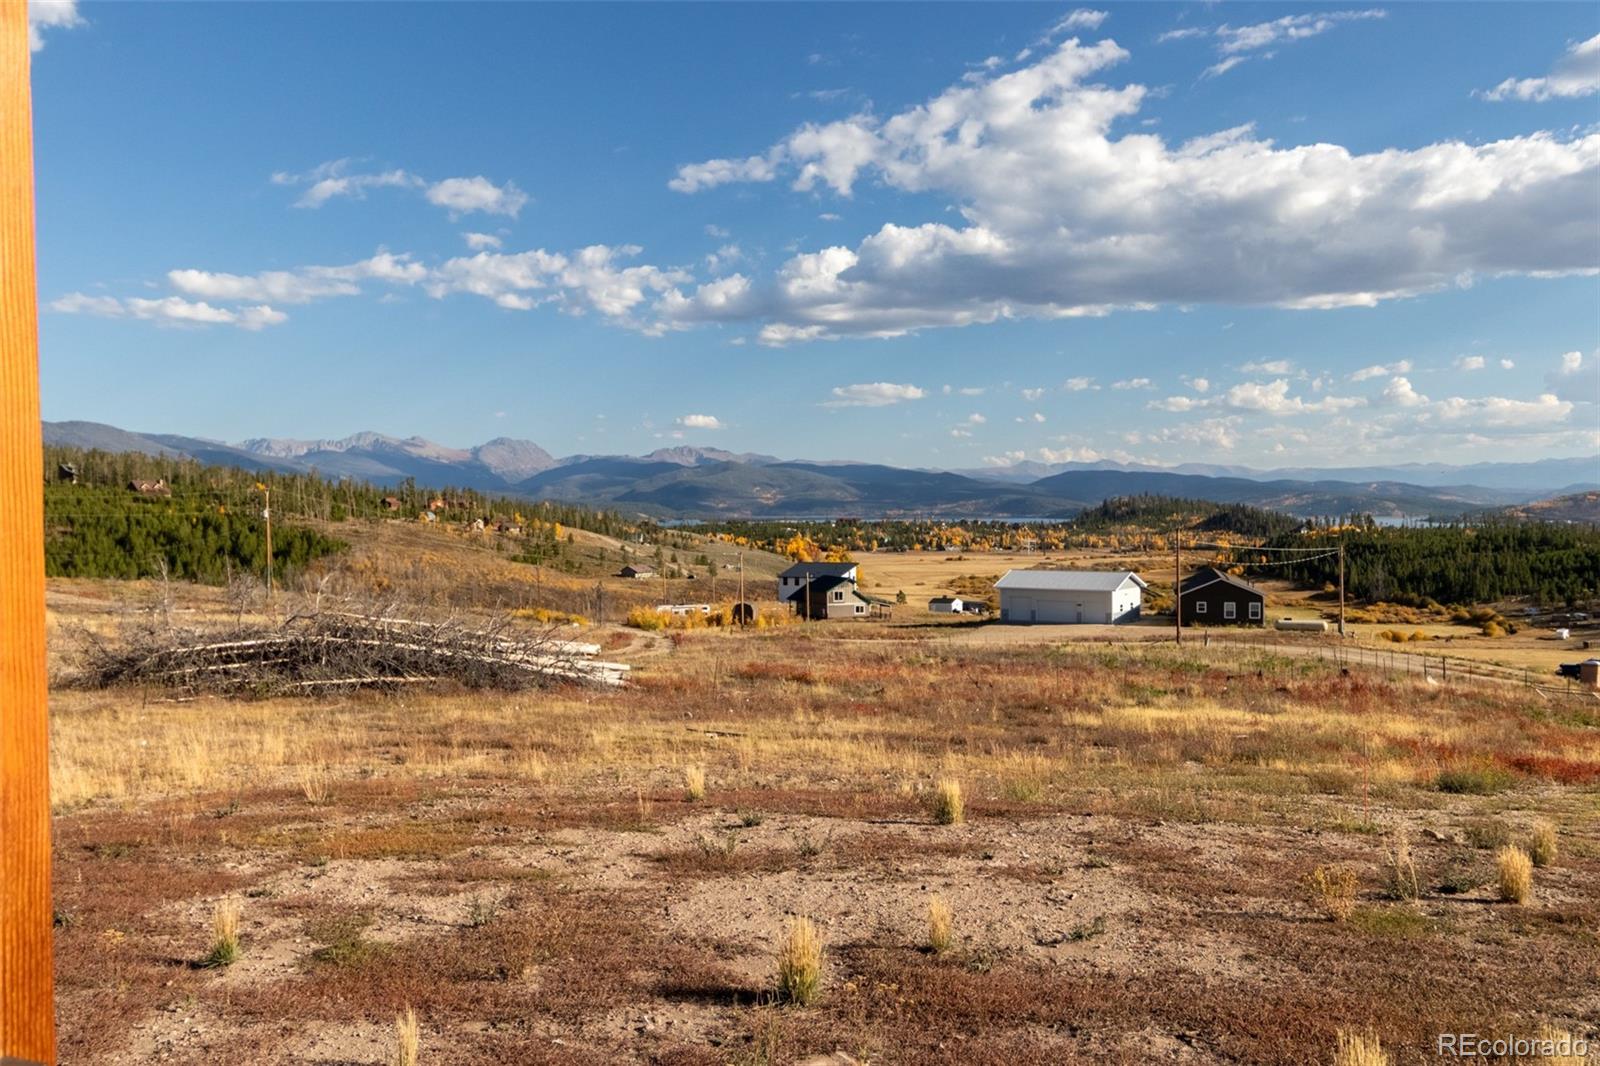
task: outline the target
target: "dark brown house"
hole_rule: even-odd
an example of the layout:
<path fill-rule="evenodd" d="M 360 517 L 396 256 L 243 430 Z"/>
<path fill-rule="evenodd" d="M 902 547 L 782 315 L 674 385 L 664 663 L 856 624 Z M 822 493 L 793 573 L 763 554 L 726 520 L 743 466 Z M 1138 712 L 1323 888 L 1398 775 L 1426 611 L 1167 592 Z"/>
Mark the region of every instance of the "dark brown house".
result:
<path fill-rule="evenodd" d="M 1214 567 L 1206 567 L 1198 571 L 1183 583 L 1180 594 L 1181 620 L 1182 625 L 1263 625 L 1265 617 L 1265 594 L 1261 589 Z"/>

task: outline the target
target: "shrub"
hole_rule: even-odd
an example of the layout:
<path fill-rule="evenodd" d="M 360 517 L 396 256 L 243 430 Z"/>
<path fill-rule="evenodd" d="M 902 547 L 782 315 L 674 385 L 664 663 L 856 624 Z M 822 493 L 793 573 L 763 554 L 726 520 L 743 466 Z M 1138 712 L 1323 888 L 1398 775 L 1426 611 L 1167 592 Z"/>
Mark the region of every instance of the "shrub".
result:
<path fill-rule="evenodd" d="M 395 1024 L 396 1038 L 396 1049 L 393 1061 L 394 1066 L 417 1066 L 420 1047 L 420 1027 L 414 1011 L 408 1006 L 404 1011 L 396 1016 Z"/>
<path fill-rule="evenodd" d="M 1334 1059 L 1334 1066 L 1390 1066 L 1391 1060 L 1388 1054 L 1383 1051 L 1379 1038 L 1373 1033 L 1356 1033 L 1339 1029 Z"/>
<path fill-rule="evenodd" d="M 1482 624 L 1480 631 L 1483 636 L 1493 638 L 1502 637 L 1506 635 L 1506 630 L 1502 625 L 1494 621 L 1489 621 Z"/>
<path fill-rule="evenodd" d="M 804 1007 L 814 1001 L 820 988 L 822 971 L 823 950 L 820 936 L 813 922 L 807 917 L 798 917 L 791 922 L 779 948 L 777 974 L 777 991 L 780 999 Z"/>
<path fill-rule="evenodd" d="M 1528 852 L 1533 865 L 1537 867 L 1545 867 L 1553 864 L 1558 854 L 1558 842 L 1557 829 L 1553 823 L 1546 821 L 1538 821 L 1533 827 L 1528 848 Z"/>
<path fill-rule="evenodd" d="M 213 940 L 209 951 L 202 964 L 208 967 L 226 967 L 237 961 L 240 955 L 239 929 L 240 909 L 235 900 L 222 900 L 215 907 L 213 913 Z"/>
<path fill-rule="evenodd" d="M 1421 894 L 1420 880 L 1412 854 L 1406 830 L 1402 827 L 1395 831 L 1386 854 L 1386 894 L 1393 899 L 1405 901 L 1415 901 Z"/>
<path fill-rule="evenodd" d="M 690 801 L 698 802 L 706 796 L 706 776 L 703 768 L 696 766 L 684 768 L 685 796 Z"/>
<path fill-rule="evenodd" d="M 928 930 L 927 939 L 928 949 L 934 954 L 942 954 L 949 950 L 952 943 L 953 917 L 950 907 L 939 897 L 935 896 L 930 901 L 928 907 Z"/>
<path fill-rule="evenodd" d="M 746 828 L 753 828 L 762 825 L 765 819 L 764 813 L 758 810 L 752 810 L 741 811 L 738 816 L 742 826 Z"/>
<path fill-rule="evenodd" d="M 942 779 L 936 784 L 932 807 L 933 818 L 938 823 L 944 825 L 960 824 L 964 819 L 964 803 L 961 785 L 956 779 Z"/>
<path fill-rule="evenodd" d="M 1436 781 L 1439 791 L 1456 794 L 1491 795 L 1503 790 L 1510 785 L 1511 776 L 1507 771 L 1494 767 L 1458 767 L 1441 771 Z"/>
<path fill-rule="evenodd" d="M 630 610 L 626 618 L 626 625 L 646 631 L 658 631 L 664 629 L 667 624 L 667 615 L 650 607 L 637 607 Z"/>
<path fill-rule="evenodd" d="M 1318 866 L 1307 879 L 1313 902 L 1334 922 L 1343 922 L 1349 918 L 1354 909 L 1358 883 L 1357 875 L 1349 868 L 1338 866 Z"/>
<path fill-rule="evenodd" d="M 1532 875 L 1533 863 L 1528 853 L 1516 845 L 1506 845 L 1496 853 L 1497 884 L 1499 897 L 1503 901 L 1524 904 L 1530 901 L 1532 894 Z"/>

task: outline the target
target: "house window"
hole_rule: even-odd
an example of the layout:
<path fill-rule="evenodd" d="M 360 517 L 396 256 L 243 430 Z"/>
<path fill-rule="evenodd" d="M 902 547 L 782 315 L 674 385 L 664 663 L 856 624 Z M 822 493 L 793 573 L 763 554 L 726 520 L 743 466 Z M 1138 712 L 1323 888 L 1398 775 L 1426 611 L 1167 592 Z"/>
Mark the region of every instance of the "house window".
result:
<path fill-rule="evenodd" d="M 1230 601 L 1223 604 L 1223 614 L 1225 619 L 1235 619 L 1237 616 L 1237 604 Z"/>
<path fill-rule="evenodd" d="M 1260 620 L 1262 616 L 1262 604 L 1258 602 L 1251 602 L 1249 605 L 1249 618 L 1253 620 Z"/>
<path fill-rule="evenodd" d="M 1204 601 L 1198 601 L 1195 605 L 1195 613 L 1198 615 L 1202 615 L 1206 613 L 1207 609 L 1207 603 Z"/>
<path fill-rule="evenodd" d="M 835 591 L 833 594 L 833 598 L 835 602 L 843 602 L 844 598 L 844 595 L 842 591 Z"/>
<path fill-rule="evenodd" d="M 864 613 L 864 606 L 857 604 L 854 608 L 854 613 L 859 614 Z"/>

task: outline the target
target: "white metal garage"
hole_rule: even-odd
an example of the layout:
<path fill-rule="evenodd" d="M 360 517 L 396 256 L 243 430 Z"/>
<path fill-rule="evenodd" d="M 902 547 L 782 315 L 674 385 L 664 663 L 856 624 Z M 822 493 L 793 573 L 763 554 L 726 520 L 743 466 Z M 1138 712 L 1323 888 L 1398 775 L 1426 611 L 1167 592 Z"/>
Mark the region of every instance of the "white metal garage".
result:
<path fill-rule="evenodd" d="M 1009 570 L 994 586 L 1000 593 L 1000 620 L 1012 623 L 1092 623 L 1101 624 L 1131 621 L 1139 617 L 1146 582 L 1130 571 Z"/>

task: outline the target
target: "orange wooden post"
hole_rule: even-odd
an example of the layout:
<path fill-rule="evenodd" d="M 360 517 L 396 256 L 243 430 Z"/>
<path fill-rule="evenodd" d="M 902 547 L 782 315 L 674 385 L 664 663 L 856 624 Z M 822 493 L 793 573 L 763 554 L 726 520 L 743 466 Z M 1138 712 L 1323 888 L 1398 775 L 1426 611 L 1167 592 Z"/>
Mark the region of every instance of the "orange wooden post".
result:
<path fill-rule="evenodd" d="M 26 5 L 24 0 L 0 0 L 0 1062 L 51 1063 L 55 1062 L 53 988 L 43 537 L 43 470 L 38 381 L 31 113 Z"/>

